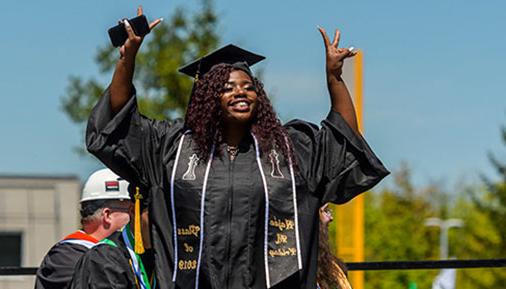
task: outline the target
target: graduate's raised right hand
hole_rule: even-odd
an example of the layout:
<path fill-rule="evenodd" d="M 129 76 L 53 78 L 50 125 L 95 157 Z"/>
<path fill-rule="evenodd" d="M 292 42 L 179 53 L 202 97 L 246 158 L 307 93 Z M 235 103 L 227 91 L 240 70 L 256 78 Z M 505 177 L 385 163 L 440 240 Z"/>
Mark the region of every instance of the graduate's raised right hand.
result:
<path fill-rule="evenodd" d="M 111 110 L 113 114 L 118 113 L 121 109 L 133 95 L 132 89 L 133 85 L 132 83 L 135 69 L 135 61 L 136 55 L 143 41 L 143 37 L 137 36 L 130 25 L 127 20 L 123 20 L 128 37 L 124 44 L 119 48 L 120 54 L 120 58 L 116 64 L 116 66 L 110 86 L 110 98 Z M 157 19 L 149 24 L 149 28 L 152 29 L 162 21 L 162 19 Z M 142 8 L 140 5 L 137 10 L 137 15 L 140 16 L 143 14 Z"/>
<path fill-rule="evenodd" d="M 128 37 L 124 44 L 119 48 L 121 58 L 124 59 L 134 61 L 137 53 L 143 41 L 143 37 L 137 36 L 131 26 L 127 19 L 121 21 L 124 23 L 124 24 Z M 162 18 L 158 18 L 149 24 L 150 31 L 151 30 L 162 21 Z M 143 12 L 142 6 L 138 6 L 137 11 L 137 16 L 142 16 Z"/>

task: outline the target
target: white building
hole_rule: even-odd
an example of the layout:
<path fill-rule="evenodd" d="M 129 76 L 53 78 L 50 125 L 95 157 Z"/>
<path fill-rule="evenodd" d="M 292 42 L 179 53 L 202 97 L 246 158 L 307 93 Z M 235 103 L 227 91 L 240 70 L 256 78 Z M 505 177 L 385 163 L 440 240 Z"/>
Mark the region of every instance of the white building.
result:
<path fill-rule="evenodd" d="M 51 246 L 68 234 L 76 230 L 79 225 L 79 200 L 81 188 L 81 181 L 75 176 L 0 176 L 0 266 L 38 267 L 42 259 Z M 0 289 L 33 289 L 35 276 L 0 276 Z"/>

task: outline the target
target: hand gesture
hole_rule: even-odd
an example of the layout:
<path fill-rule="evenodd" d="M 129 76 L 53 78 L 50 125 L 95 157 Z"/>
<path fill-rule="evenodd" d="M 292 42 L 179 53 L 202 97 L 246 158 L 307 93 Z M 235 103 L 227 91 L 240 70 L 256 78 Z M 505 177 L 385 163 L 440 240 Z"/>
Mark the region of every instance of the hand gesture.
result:
<path fill-rule="evenodd" d="M 320 221 L 323 225 L 327 226 L 329 223 L 333 221 L 333 217 L 332 212 L 328 207 L 329 203 L 327 203 L 319 209 L 319 213 Z"/>
<path fill-rule="evenodd" d="M 323 39 L 325 47 L 326 53 L 326 69 L 328 76 L 340 77 L 342 73 L 342 69 L 345 58 L 356 56 L 356 51 L 353 51 L 353 48 L 338 48 L 340 37 L 340 31 L 336 29 L 336 30 L 333 42 L 331 43 L 324 29 L 320 27 L 318 27 Z"/>
<path fill-rule="evenodd" d="M 125 42 L 119 49 L 121 58 L 129 59 L 130 60 L 134 60 L 137 53 L 143 41 L 143 37 L 137 36 L 133 30 L 127 19 L 121 21 L 124 23 L 125 29 L 128 35 L 128 39 Z M 149 28 L 152 29 L 163 20 L 159 18 L 149 24 Z M 137 16 L 142 16 L 143 12 L 142 6 L 138 6 L 137 11 Z"/>

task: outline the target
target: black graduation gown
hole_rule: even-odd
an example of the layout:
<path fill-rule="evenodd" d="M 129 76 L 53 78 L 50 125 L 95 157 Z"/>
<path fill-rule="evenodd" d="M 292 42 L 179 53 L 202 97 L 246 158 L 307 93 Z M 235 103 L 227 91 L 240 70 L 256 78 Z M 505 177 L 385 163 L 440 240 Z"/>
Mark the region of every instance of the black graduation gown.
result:
<path fill-rule="evenodd" d="M 121 232 L 116 232 L 107 238 L 118 245 L 117 247 L 106 244 L 99 243 L 83 255 L 77 262 L 70 289 L 109 289 L 113 288 L 124 289 L 132 289 L 137 288 L 135 276 L 132 268 L 129 263 L 130 257 L 122 238 Z"/>
<path fill-rule="evenodd" d="M 179 140 L 184 132 L 182 121 L 158 121 L 147 119 L 138 113 L 136 97 L 132 97 L 119 113 L 112 115 L 107 91 L 93 110 L 88 123 L 86 141 L 88 150 L 119 175 L 132 183 L 141 184 L 144 193 L 148 192 L 152 230 L 152 240 L 155 251 L 155 265 L 158 288 L 193 288 L 192 284 L 173 284 L 172 277 L 174 268 L 173 227 L 169 190 L 172 170 Z M 388 172 L 371 150 L 363 138 L 355 134 L 338 113 L 331 111 L 320 127 L 300 120 L 288 122 L 285 127 L 292 143 L 298 167 L 296 180 L 302 265 L 302 269 L 278 284 L 273 288 L 316 288 L 316 276 L 318 240 L 318 208 L 325 202 L 343 203 L 378 183 Z M 209 174 L 205 203 L 204 254 L 200 277 L 200 288 L 266 288 L 264 257 L 264 190 L 258 167 L 255 162 L 255 150 L 250 137 L 240 144 L 239 153 L 233 163 L 227 157 L 214 159 Z"/>
<path fill-rule="evenodd" d="M 81 256 L 90 249 L 86 247 L 78 244 L 59 242 L 52 247 L 44 258 L 36 274 L 35 289 L 63 289 L 68 288 L 69 285 L 75 270 L 75 266 Z"/>

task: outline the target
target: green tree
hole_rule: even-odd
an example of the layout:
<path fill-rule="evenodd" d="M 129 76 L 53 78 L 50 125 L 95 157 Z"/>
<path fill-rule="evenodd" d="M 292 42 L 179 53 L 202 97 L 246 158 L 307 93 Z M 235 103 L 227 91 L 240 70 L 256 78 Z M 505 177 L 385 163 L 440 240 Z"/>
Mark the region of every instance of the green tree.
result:
<path fill-rule="evenodd" d="M 135 83 L 138 95 L 143 96 L 138 99 L 140 111 L 146 116 L 157 119 L 170 119 L 183 114 L 187 105 L 193 81 L 177 72 L 178 68 L 184 64 L 215 49 L 219 43 L 219 37 L 217 31 L 218 19 L 211 0 L 202 0 L 200 9 L 192 14 L 181 8 L 177 8 L 172 15 L 157 26 L 146 38 L 141 49 L 137 55 Z M 93 106 L 107 86 L 93 78 L 86 80 L 76 76 L 71 76 L 62 101 L 62 109 L 72 121 L 78 124 L 82 124 L 86 122 Z M 95 59 L 101 73 L 110 75 L 119 56 L 119 52 L 108 43 L 98 49 Z"/>
<path fill-rule="evenodd" d="M 454 251 L 454 255 L 461 259 L 489 259 L 498 258 L 497 253 L 493 248 L 500 246 L 500 238 L 492 222 L 490 222 L 488 214 L 484 211 L 480 210 L 468 195 L 462 194 L 463 196 L 459 198 L 452 209 L 454 216 L 463 220 L 465 226 L 457 231 L 450 231 L 449 237 Z M 468 289 L 502 288 L 496 280 L 498 275 L 503 271 L 502 275 L 504 276 L 504 268 L 481 268 L 479 269 L 466 269 L 457 271 L 457 288 Z M 482 191 L 484 187 L 469 187 L 468 192 Z"/>
<path fill-rule="evenodd" d="M 393 188 L 386 188 L 379 192 L 367 194 L 365 202 L 365 252 L 367 261 L 390 261 L 438 259 L 438 233 L 424 226 L 425 218 L 439 216 L 438 209 L 432 205 L 431 199 L 439 194 L 437 187 L 431 186 L 417 190 L 410 181 L 411 174 L 408 166 L 403 166 L 394 176 L 395 183 Z M 418 288 L 430 288 L 432 281 L 439 271 L 435 270 L 426 271 L 414 270 L 396 270 L 392 271 L 367 271 L 365 275 L 365 282 L 366 288 L 385 289 L 408 288 L 410 283 L 415 283 Z"/>
<path fill-rule="evenodd" d="M 506 258 L 506 227 L 505 223 L 506 217 L 506 163 L 502 161 L 492 154 L 489 154 L 489 158 L 492 165 L 496 171 L 499 179 L 493 180 L 489 177 L 483 176 L 483 186 L 475 188 L 471 188 L 469 193 L 471 201 L 462 201 L 455 211 L 461 214 L 466 223 L 466 235 L 464 241 L 460 242 L 459 251 L 459 257 L 465 259 L 483 259 Z M 462 270 L 462 273 L 458 276 L 459 282 L 463 284 L 464 288 L 503 288 L 506 283 L 506 272 L 503 268 L 487 269 Z M 501 131 L 502 142 L 506 145 L 506 128 L 502 126 Z"/>

